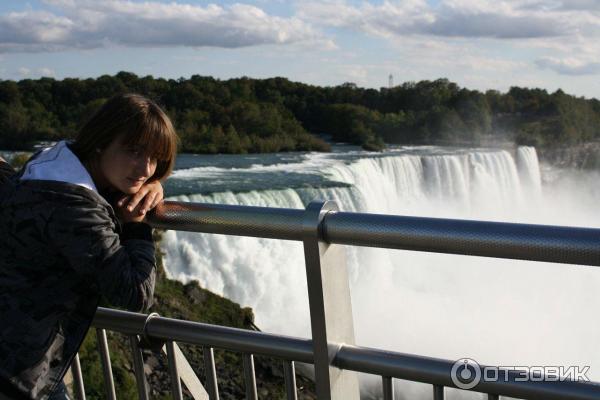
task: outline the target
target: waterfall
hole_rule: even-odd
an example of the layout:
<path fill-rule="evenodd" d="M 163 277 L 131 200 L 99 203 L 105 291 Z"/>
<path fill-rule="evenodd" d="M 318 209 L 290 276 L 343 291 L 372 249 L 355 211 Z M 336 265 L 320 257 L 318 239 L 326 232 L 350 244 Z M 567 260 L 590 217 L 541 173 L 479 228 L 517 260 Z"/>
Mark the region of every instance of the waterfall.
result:
<path fill-rule="evenodd" d="M 363 212 L 411 215 L 472 217 L 473 204 L 497 214 L 502 206 L 519 204 L 521 190 L 516 164 L 511 155 L 505 151 L 488 152 L 468 152 L 450 155 L 398 155 L 386 157 L 362 158 L 349 164 L 340 162 L 329 166 L 323 172 L 334 180 L 346 185 L 338 187 L 255 191 L 240 193 L 225 192 L 206 195 L 179 196 L 171 199 L 182 201 L 279 207 L 302 208 L 315 198 L 336 200 L 342 210 Z M 171 276 L 183 281 L 197 279 L 204 287 L 256 309 L 258 325 L 271 329 L 282 330 L 286 333 L 308 335 L 308 310 L 302 248 L 299 243 L 262 239 L 168 231 L 164 237 L 167 271 Z M 360 261 L 369 251 L 349 248 L 350 267 L 354 282 L 360 279 Z M 290 313 L 307 316 L 283 323 Z M 534 172 L 524 169 L 527 179 L 536 176 Z M 379 256 L 380 262 L 389 265 L 391 261 Z M 537 169 L 538 165 L 532 161 L 527 167 Z"/>
<path fill-rule="evenodd" d="M 529 193 L 537 198 L 541 197 L 541 180 L 540 171 L 537 153 L 533 147 L 522 146 L 517 149 L 517 165 L 525 187 L 527 188 Z"/>
<path fill-rule="evenodd" d="M 598 364 L 599 345 L 600 325 L 590 321 L 581 309 L 600 310 L 600 299 L 595 295 L 600 279 L 592 268 L 570 267 L 561 265 L 393 250 L 347 247 L 347 253 L 357 344 L 451 359 L 470 357 L 480 362 L 525 365 L 594 365 L 592 359 Z M 372 155 L 347 161 L 322 161 L 322 171 L 329 179 L 340 183 L 339 187 L 252 191 L 241 193 L 229 192 L 173 197 L 181 201 L 301 208 L 315 198 L 335 200 L 343 211 L 545 223 L 554 223 L 544 213 L 550 200 L 543 197 L 538 161 L 534 148 L 519 148 L 514 154 L 506 150 L 486 151 L 458 150 L 452 153 Z M 255 310 L 257 325 L 269 332 L 309 337 L 310 325 L 302 246 L 299 242 L 167 231 L 163 241 L 167 274 L 182 281 L 197 279 L 201 285 Z M 411 383 L 403 389 L 416 397 L 428 397 L 430 388 Z M 590 223 L 589 216 L 574 222 Z M 523 335 L 538 332 L 540 336 Z"/>

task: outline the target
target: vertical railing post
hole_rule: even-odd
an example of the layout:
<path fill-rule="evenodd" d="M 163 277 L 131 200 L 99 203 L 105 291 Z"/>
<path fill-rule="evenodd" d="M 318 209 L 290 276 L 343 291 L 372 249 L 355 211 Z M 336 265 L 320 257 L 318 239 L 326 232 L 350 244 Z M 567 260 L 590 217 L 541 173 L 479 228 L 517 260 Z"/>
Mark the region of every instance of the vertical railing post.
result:
<path fill-rule="evenodd" d="M 85 392 L 80 361 L 78 352 L 74 358 L 72 362 L 71 367 L 73 378 L 73 386 L 74 396 L 76 400 L 86 400 Z"/>
<path fill-rule="evenodd" d="M 147 386 L 144 368 L 144 363 L 142 354 L 141 350 L 139 346 L 139 339 L 136 334 L 135 335 L 130 336 L 130 343 L 132 351 L 133 359 L 134 371 L 138 393 L 139 400 L 149 400 L 149 396 Z"/>
<path fill-rule="evenodd" d="M 295 372 L 295 366 L 293 361 L 287 360 L 283 362 L 284 370 L 284 377 L 286 389 L 286 400 L 298 400 L 297 393 L 296 381 Z"/>
<path fill-rule="evenodd" d="M 246 394 L 245 400 L 258 400 L 257 387 L 255 373 L 253 354 L 242 354 L 243 360 L 244 375 Z"/>
<path fill-rule="evenodd" d="M 181 382 L 179 373 L 178 369 L 175 345 L 174 341 L 170 341 L 166 343 L 167 356 L 169 365 L 172 392 L 172 396 L 174 400 L 183 400 Z"/>
<path fill-rule="evenodd" d="M 359 400 L 358 378 L 355 372 L 332 367 L 332 362 L 339 348 L 328 343 L 355 344 L 350 294 L 345 252 L 342 246 L 323 242 L 322 223 L 327 213 L 339 210 L 334 202 L 320 202 L 314 201 L 307 206 L 303 223 L 303 237 L 313 345 L 316 388 L 316 395 L 319 400 Z"/>
<path fill-rule="evenodd" d="M 382 378 L 383 396 L 383 400 L 394 400 L 394 394 L 393 377 L 383 376 Z"/>
<path fill-rule="evenodd" d="M 96 329 L 97 337 L 97 341 L 100 354 L 101 363 L 103 368 L 105 390 L 106 394 L 107 400 L 116 400 L 116 395 L 109 350 L 107 339 L 106 331 L 103 329 Z"/>
<path fill-rule="evenodd" d="M 215 362 L 214 357 L 214 352 L 212 347 L 205 346 L 203 349 L 203 354 L 204 364 L 206 383 L 206 387 L 210 397 L 210 400 L 219 400 L 218 387 Z"/>
<path fill-rule="evenodd" d="M 445 396 L 445 392 L 444 387 L 445 386 L 435 385 L 433 387 L 433 399 L 436 400 L 444 400 Z"/>

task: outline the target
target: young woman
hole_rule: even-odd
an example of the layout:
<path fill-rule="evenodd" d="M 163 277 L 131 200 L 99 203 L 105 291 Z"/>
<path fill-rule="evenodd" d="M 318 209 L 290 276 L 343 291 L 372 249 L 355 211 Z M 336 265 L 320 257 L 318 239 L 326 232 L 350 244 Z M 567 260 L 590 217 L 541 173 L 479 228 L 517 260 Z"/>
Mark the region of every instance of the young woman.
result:
<path fill-rule="evenodd" d="M 112 98 L 83 126 L 74 142 L 62 142 L 38 153 L 16 174 L 7 177 L 7 165 L 0 165 L 0 208 L 0 332 L 0 399 L 47 399 L 64 392 L 62 379 L 87 332 L 101 298 L 112 305 L 135 311 L 145 310 L 152 302 L 155 279 L 155 263 L 151 227 L 144 222 L 145 213 L 162 201 L 161 180 L 167 177 L 173 167 L 176 151 L 176 134 L 168 117 L 155 103 L 139 95 L 127 94 Z"/>

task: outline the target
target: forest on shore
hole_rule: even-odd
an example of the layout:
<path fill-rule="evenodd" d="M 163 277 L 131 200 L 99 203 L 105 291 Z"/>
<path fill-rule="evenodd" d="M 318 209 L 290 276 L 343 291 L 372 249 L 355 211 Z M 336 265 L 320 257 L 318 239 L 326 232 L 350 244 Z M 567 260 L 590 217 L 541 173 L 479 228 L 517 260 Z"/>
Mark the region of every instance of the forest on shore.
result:
<path fill-rule="evenodd" d="M 94 79 L 27 79 L 19 81 L 0 80 L 0 150 L 30 150 L 36 142 L 72 138 L 83 121 L 109 97 L 120 92 L 135 92 L 148 96 L 163 106 L 174 122 L 180 137 L 180 151 L 196 153 L 249 153 L 303 150 L 330 151 L 330 141 L 355 144 L 369 150 L 381 150 L 388 144 L 437 144 L 478 145 L 482 139 L 508 141 L 545 148 L 579 144 L 600 139 L 600 100 L 569 95 L 560 90 L 550 94 L 546 90 L 514 87 L 504 93 L 493 90 L 483 92 L 462 88 L 446 79 L 431 81 L 407 82 L 391 88 L 372 89 L 359 87 L 352 83 L 329 87 L 314 86 L 281 78 L 260 79 L 242 78 L 220 80 L 210 77 L 195 75 L 188 79 L 166 79 L 149 76 L 141 77 L 129 72 L 120 72 L 114 76 L 104 75 Z"/>

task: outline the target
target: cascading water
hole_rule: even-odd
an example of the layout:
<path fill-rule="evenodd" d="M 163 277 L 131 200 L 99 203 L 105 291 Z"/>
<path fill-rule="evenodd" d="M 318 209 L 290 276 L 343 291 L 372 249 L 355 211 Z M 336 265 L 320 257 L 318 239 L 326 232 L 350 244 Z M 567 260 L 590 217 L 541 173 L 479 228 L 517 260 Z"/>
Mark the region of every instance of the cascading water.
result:
<path fill-rule="evenodd" d="M 594 295 L 600 282 L 600 276 L 592 268 L 390 250 L 347 247 L 357 344 L 450 359 L 469 357 L 484 363 L 510 365 L 595 365 L 600 369 L 598 338 L 600 325 L 587 318 L 585 310 L 600 310 L 600 300 Z M 569 213 L 570 219 L 566 222 L 556 215 L 556 208 L 570 207 L 566 198 L 544 198 L 535 148 L 520 147 L 514 155 L 505 150 L 491 151 L 445 150 L 437 148 L 380 155 L 367 154 L 349 157 L 310 156 L 292 168 L 284 164 L 268 167 L 274 171 L 318 172 L 337 184 L 319 188 L 292 188 L 272 190 L 253 190 L 242 193 L 226 192 L 178 196 L 171 198 L 182 201 L 302 208 L 314 198 L 335 200 L 344 211 L 575 225 L 599 226 L 599 215 L 588 210 Z M 310 329 L 302 246 L 296 242 L 167 231 L 163 243 L 168 274 L 183 281 L 197 279 L 205 287 L 255 310 L 258 325 L 266 331 L 308 337 Z M 431 387 L 414 383 L 402 386 L 400 398 L 428 398 Z M 175 178 L 191 179 L 188 170 L 176 173 Z M 600 379 L 600 371 L 590 370 L 590 378 Z M 450 398 L 458 395 L 450 390 Z M 202 167 L 194 173 L 203 174 Z"/>

